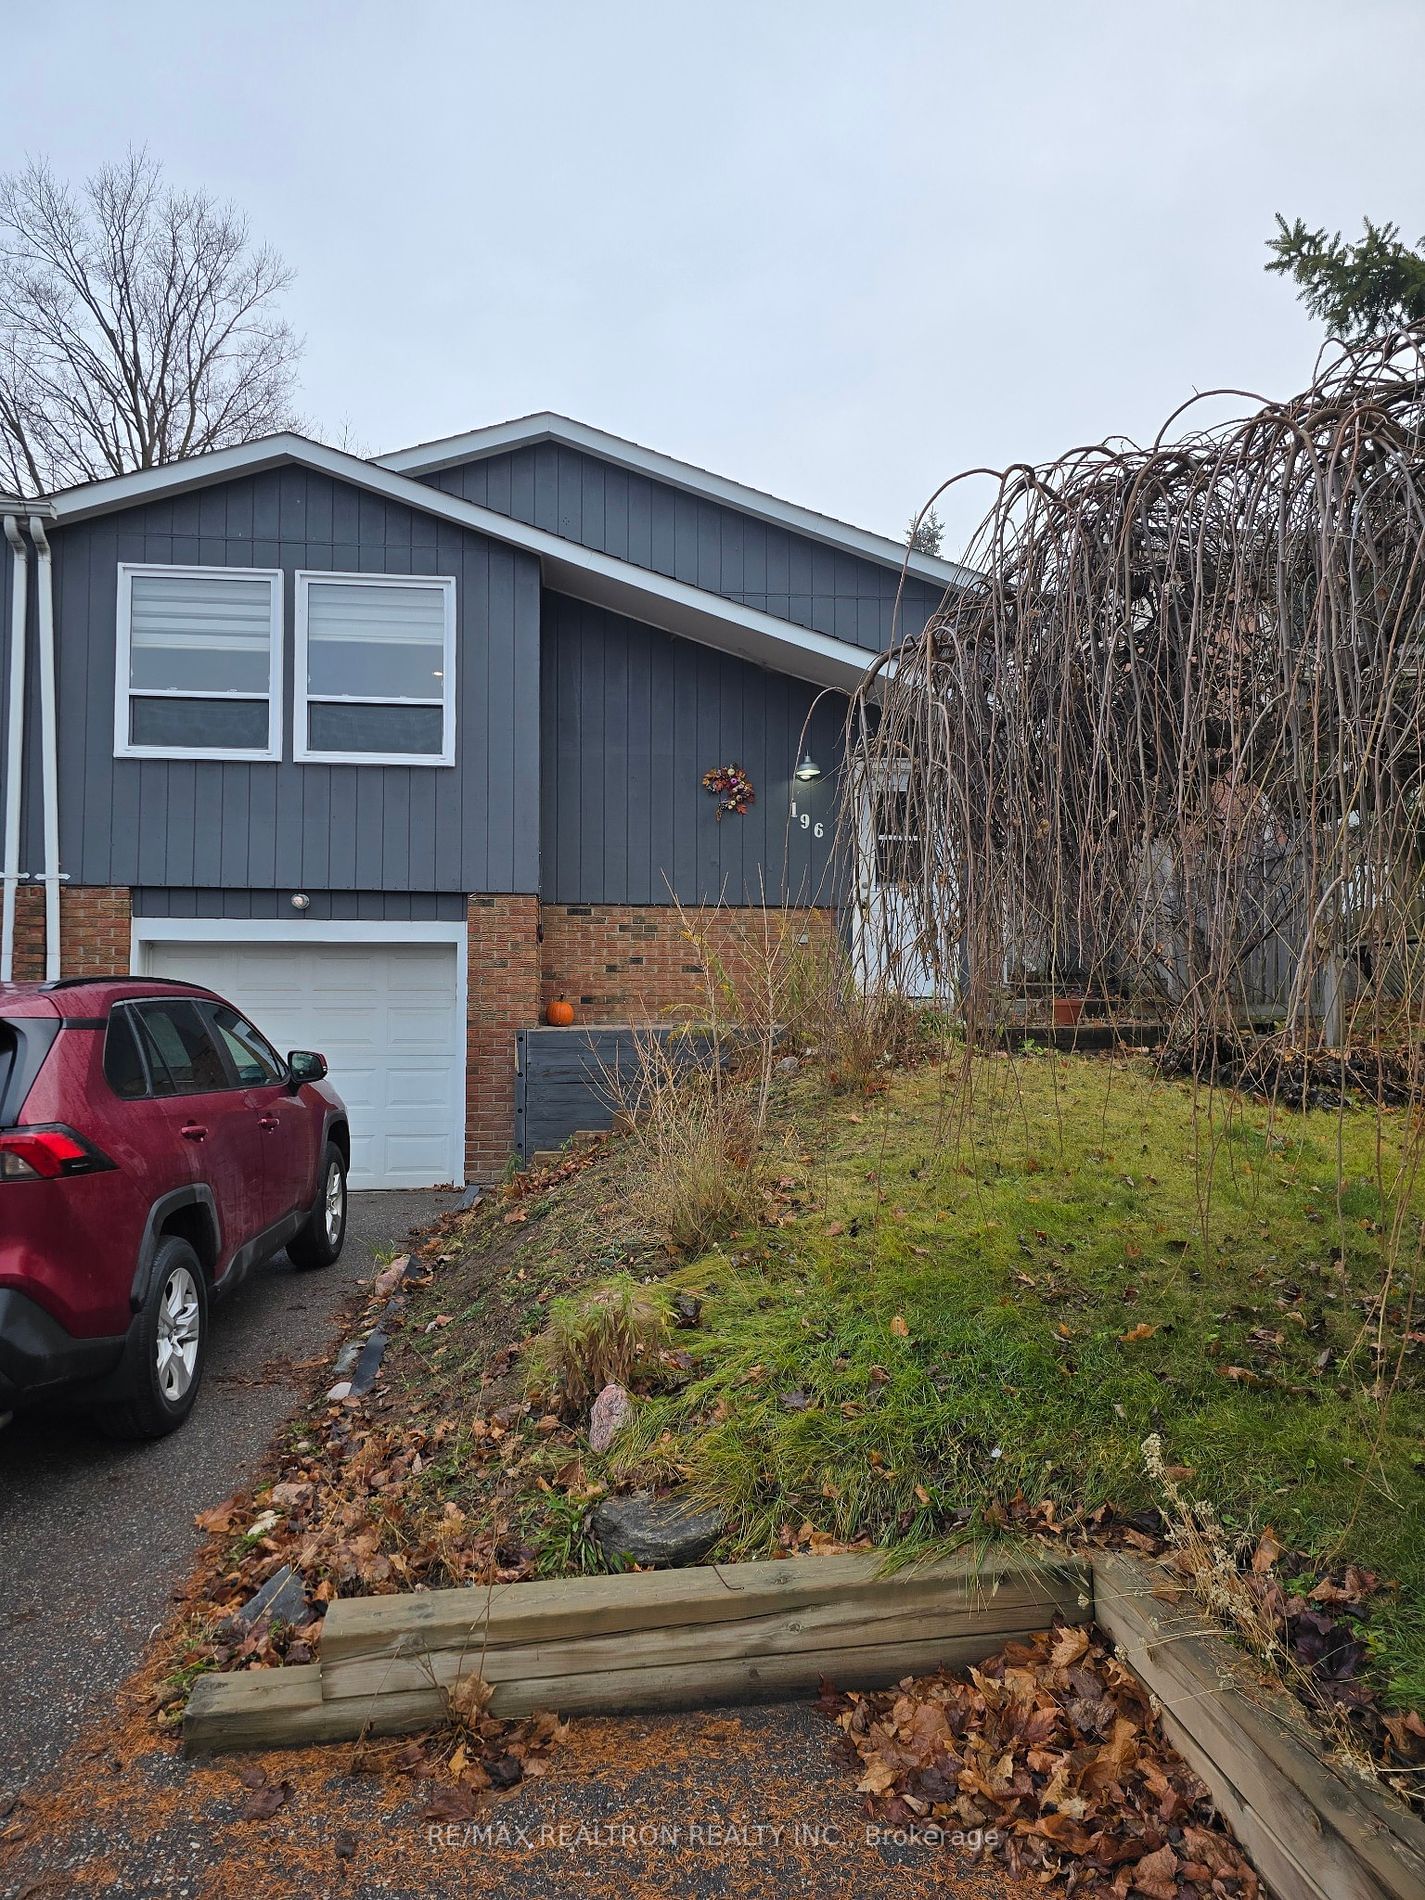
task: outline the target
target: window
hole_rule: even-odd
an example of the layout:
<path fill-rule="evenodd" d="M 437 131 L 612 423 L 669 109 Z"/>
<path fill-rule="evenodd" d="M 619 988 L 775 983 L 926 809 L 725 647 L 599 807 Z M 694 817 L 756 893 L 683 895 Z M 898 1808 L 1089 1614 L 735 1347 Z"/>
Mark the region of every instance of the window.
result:
<path fill-rule="evenodd" d="M 455 583 L 453 579 L 298 573 L 296 577 L 297 707 L 294 755 L 298 760 L 360 763 L 449 765 L 454 763 Z"/>
<path fill-rule="evenodd" d="M 121 565 L 119 569 L 115 746 L 117 756 L 277 759 L 281 752 L 281 691 L 282 576 L 278 571 Z"/>
<path fill-rule="evenodd" d="M 204 1013 L 231 1065 L 239 1086 L 246 1087 L 285 1084 L 287 1077 L 286 1067 L 266 1039 L 248 1022 L 226 1005 L 205 1006 Z"/>
<path fill-rule="evenodd" d="M 104 1046 L 103 1065 L 105 1077 L 114 1093 L 123 1100 L 141 1099 L 148 1091 L 148 1081 L 129 1012 L 118 1008 L 111 1013 Z"/>
<path fill-rule="evenodd" d="M 134 1007 L 133 1016 L 146 1053 L 155 1096 L 185 1095 L 221 1091 L 232 1086 L 216 1044 L 212 1040 L 194 1002 L 176 1000 Z"/>

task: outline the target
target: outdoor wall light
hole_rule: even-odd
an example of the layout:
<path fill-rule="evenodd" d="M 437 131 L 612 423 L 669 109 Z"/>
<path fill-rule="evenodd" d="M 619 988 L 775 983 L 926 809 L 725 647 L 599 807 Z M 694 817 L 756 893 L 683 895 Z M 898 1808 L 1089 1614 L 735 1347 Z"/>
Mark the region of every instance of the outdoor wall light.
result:
<path fill-rule="evenodd" d="M 305 892 L 297 892 L 290 898 L 291 906 L 299 912 L 306 911 L 310 906 L 311 899 Z"/>
<path fill-rule="evenodd" d="M 807 782 L 819 779 L 822 775 L 822 770 L 812 759 L 808 750 L 804 755 L 800 763 L 796 768 L 794 776 L 798 781 Z"/>

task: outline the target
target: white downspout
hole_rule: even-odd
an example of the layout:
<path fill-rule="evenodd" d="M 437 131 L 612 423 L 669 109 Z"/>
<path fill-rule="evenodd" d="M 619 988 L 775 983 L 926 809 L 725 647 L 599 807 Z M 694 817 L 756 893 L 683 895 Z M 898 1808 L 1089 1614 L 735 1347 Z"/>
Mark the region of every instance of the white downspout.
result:
<path fill-rule="evenodd" d="M 3 886 L 3 910 L 0 914 L 0 984 L 13 980 L 14 945 L 20 853 L 20 822 L 23 778 L 28 570 L 27 552 L 16 515 L 7 512 L 3 519 L 4 534 L 13 554 L 13 578 L 5 773 L 5 828 L 0 882 Z"/>
<path fill-rule="evenodd" d="M 61 974 L 60 933 L 60 890 L 57 734 L 55 670 L 52 554 L 40 515 L 31 514 L 29 525 L 37 556 L 41 765 L 46 947 L 46 981 L 57 981 Z"/>

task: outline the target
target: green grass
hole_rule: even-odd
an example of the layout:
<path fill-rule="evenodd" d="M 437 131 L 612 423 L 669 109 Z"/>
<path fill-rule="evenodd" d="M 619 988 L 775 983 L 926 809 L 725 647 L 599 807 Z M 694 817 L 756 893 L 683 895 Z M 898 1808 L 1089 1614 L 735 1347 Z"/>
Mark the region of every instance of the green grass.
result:
<path fill-rule="evenodd" d="M 770 1550 L 783 1523 L 909 1545 L 992 1528 L 996 1501 L 1053 1499 L 1063 1512 L 1109 1500 L 1121 1511 L 1157 1503 L 1139 1447 L 1156 1430 L 1169 1463 L 1193 1468 L 1185 1487 L 1246 1536 L 1270 1522 L 1288 1547 L 1367 1564 L 1403 1586 L 1370 1620 L 1381 1674 L 1405 1703 L 1425 1700 L 1425 1400 L 1417 1346 L 1384 1411 L 1367 1321 L 1382 1275 L 1397 1172 L 1396 1125 L 1361 1110 L 1300 1116 L 1220 1099 L 1212 1116 L 1184 1085 L 1102 1065 L 1034 1057 L 982 1064 L 972 1138 L 959 1139 L 944 1069 L 901 1074 L 878 1101 L 860 1108 L 807 1093 L 795 1106 L 809 1149 L 799 1205 L 783 1225 L 751 1231 L 671 1277 L 705 1296 L 703 1327 L 683 1338 L 696 1360 L 689 1382 L 642 1405 L 613 1470 L 691 1469 L 697 1487 L 728 1510 L 736 1555 Z M 1420 1232 L 1408 1207 L 1382 1365 L 1394 1365 Z"/>

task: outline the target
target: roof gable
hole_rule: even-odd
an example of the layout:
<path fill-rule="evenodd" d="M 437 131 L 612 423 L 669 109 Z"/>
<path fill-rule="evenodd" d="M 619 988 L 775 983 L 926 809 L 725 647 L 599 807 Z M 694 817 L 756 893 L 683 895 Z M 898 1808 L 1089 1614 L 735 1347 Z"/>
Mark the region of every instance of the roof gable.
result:
<path fill-rule="evenodd" d="M 584 546 L 446 492 L 407 475 L 289 432 L 56 493 L 48 500 L 58 526 L 286 464 L 304 466 L 537 556 L 545 584 L 565 594 L 819 685 L 850 690 L 862 679 L 870 656 L 864 649 Z"/>
<path fill-rule="evenodd" d="M 421 444 L 376 458 L 379 465 L 408 475 L 426 478 L 450 467 L 546 441 L 589 454 L 611 464 L 717 502 L 832 547 L 851 552 L 943 589 L 975 578 L 959 564 L 908 551 L 904 545 L 757 490 L 553 412 L 542 412 Z"/>

